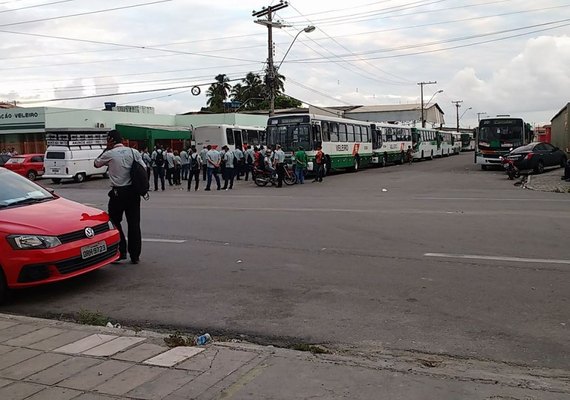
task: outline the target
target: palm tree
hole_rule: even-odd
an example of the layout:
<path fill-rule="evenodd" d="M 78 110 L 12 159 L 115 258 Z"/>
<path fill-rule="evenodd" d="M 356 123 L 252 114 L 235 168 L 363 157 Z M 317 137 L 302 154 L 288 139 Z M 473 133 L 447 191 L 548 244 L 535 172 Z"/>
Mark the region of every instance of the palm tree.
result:
<path fill-rule="evenodd" d="M 224 108 L 223 105 L 224 101 L 228 98 L 228 94 L 231 90 L 231 86 L 229 83 L 229 78 L 224 74 L 218 74 L 215 78 L 216 82 L 211 85 L 208 89 L 206 93 L 207 97 L 208 97 L 207 104 L 211 111 L 218 112 L 223 112 Z"/>

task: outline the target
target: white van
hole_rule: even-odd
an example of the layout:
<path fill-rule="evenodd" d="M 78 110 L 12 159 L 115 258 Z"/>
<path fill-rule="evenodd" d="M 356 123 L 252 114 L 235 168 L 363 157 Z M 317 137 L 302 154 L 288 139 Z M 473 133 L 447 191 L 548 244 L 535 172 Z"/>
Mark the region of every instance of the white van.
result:
<path fill-rule="evenodd" d="M 105 149 L 105 145 L 83 145 L 79 146 L 49 146 L 46 151 L 44 159 L 44 164 L 45 172 L 43 177 L 50 179 L 55 183 L 60 183 L 62 179 L 74 179 L 77 183 L 82 182 L 89 177 L 95 175 L 101 175 L 106 178 L 108 177 L 107 168 L 94 168 L 94 161 Z"/>

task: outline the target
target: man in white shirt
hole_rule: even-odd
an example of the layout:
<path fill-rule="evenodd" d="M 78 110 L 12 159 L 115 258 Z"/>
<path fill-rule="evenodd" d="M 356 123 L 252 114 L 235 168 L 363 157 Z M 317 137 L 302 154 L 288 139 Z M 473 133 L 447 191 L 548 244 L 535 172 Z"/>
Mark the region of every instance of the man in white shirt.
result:
<path fill-rule="evenodd" d="M 120 234 L 120 242 L 119 246 L 120 254 L 119 260 L 125 260 L 127 256 L 127 250 L 133 264 L 138 264 L 142 247 L 140 223 L 140 195 L 133 189 L 130 174 L 133 163 L 137 162 L 144 166 L 145 164 L 140 153 L 136 150 L 124 146 L 119 132 L 113 130 L 108 133 L 107 140 L 107 147 L 104 151 L 94 162 L 96 169 L 108 165 L 108 173 L 112 188 L 109 194 L 108 212 L 110 219 Z M 128 229 L 128 243 L 125 237 L 121 224 L 124 212 L 126 217 Z"/>
<path fill-rule="evenodd" d="M 281 145 L 277 144 L 276 149 L 274 153 L 274 162 L 275 166 L 278 176 L 278 182 L 277 187 L 280 188 L 282 187 L 285 173 L 285 155 L 282 149 L 281 150 Z"/>
<path fill-rule="evenodd" d="M 215 178 L 217 186 L 217 190 L 221 190 L 221 186 L 220 179 L 218 174 L 221 161 L 221 156 L 220 152 L 208 145 L 207 148 L 206 158 L 207 162 L 207 183 L 205 191 L 210 191 L 212 180 L 212 175 Z"/>

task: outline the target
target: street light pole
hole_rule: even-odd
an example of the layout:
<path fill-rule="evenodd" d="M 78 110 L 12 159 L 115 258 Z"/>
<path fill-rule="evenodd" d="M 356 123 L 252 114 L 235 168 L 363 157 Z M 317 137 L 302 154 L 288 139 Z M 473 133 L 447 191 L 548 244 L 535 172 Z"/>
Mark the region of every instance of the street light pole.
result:
<path fill-rule="evenodd" d="M 280 68 L 285 59 L 299 35 L 304 32 L 309 33 L 313 32 L 316 28 L 314 26 L 310 25 L 305 28 L 299 31 L 295 36 L 293 40 L 289 46 L 283 57 L 276 70 L 278 71 Z"/>
<path fill-rule="evenodd" d="M 273 56 L 273 47 L 272 30 L 273 26 L 280 28 L 284 26 L 278 22 L 273 22 L 273 13 L 282 9 L 288 7 L 288 3 L 281 0 L 278 5 L 265 7 L 260 11 L 253 11 L 251 16 L 257 17 L 266 16 L 268 19 L 254 21 L 268 27 L 268 65 L 267 82 L 269 86 L 269 101 L 270 105 L 269 116 L 273 116 L 275 107 L 275 70 Z"/>
<path fill-rule="evenodd" d="M 424 85 L 437 84 L 437 81 L 430 81 L 426 82 L 421 82 L 417 83 L 421 88 L 421 124 L 422 128 L 425 127 L 424 112 L 424 106 L 423 93 L 423 89 Z"/>
<path fill-rule="evenodd" d="M 478 112 L 477 114 L 478 120 L 478 124 L 480 123 L 481 115 L 485 115 L 488 113 L 484 112 Z"/>
<path fill-rule="evenodd" d="M 459 109 L 461 106 L 461 102 L 462 104 L 463 100 L 460 100 L 456 101 L 452 101 L 453 105 L 454 103 L 456 107 L 456 114 L 457 132 L 459 132 L 460 131 L 459 126 L 459 118 L 460 120 L 459 113 Z"/>
<path fill-rule="evenodd" d="M 473 108 L 471 107 L 468 108 L 463 112 L 459 118 L 459 120 L 461 120 L 467 111 L 471 110 Z"/>

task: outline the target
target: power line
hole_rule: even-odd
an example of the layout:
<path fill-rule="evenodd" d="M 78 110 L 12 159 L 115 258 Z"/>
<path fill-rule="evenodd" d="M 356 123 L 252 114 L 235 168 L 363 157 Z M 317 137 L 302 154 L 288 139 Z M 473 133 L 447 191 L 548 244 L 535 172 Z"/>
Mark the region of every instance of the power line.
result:
<path fill-rule="evenodd" d="M 4 24 L 0 25 L 0 27 L 5 27 L 25 24 L 32 23 L 63 19 L 68 18 L 80 16 L 90 15 L 108 12 L 121 10 L 134 8 L 141 7 L 174 1 L 172 0 L 157 0 L 152 2 L 146 3 L 140 3 L 132 5 L 120 7 L 106 9 L 94 11 L 73 14 L 61 16 L 44 18 L 33 20 Z"/>
<path fill-rule="evenodd" d="M 11 12 L 29 9 L 42 7 L 61 3 L 65 3 L 75 1 L 77 0 L 60 0 L 58 1 L 51 2 L 49 3 L 45 3 L 37 5 L 29 6 L 13 9 L 6 10 L 0 11 L 0 14 L 3 13 Z"/>

